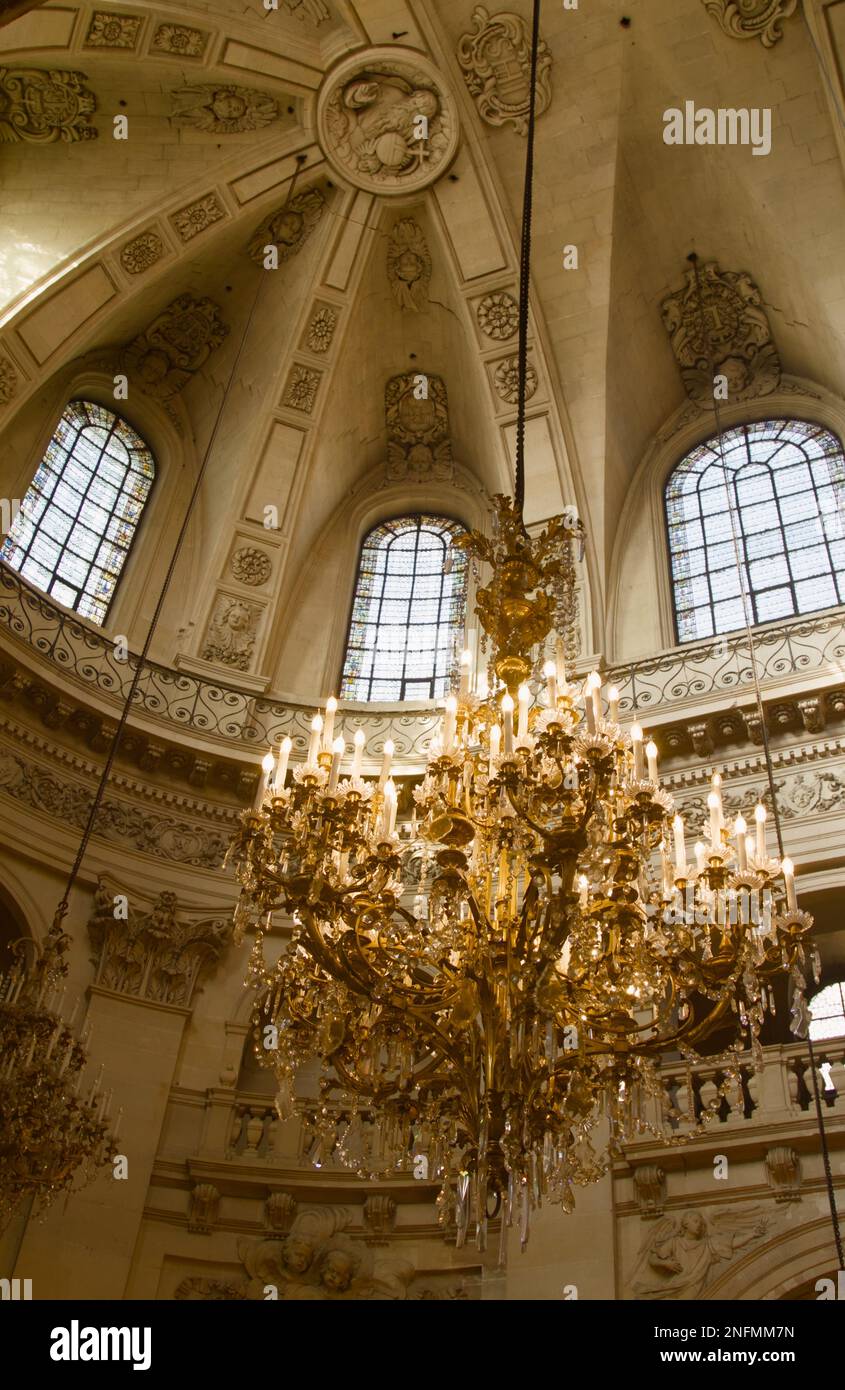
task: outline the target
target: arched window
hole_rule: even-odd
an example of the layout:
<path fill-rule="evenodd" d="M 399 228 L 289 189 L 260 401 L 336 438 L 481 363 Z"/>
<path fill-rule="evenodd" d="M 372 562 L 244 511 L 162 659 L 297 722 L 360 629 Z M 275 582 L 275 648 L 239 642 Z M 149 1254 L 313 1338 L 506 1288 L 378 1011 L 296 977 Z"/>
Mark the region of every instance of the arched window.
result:
<path fill-rule="evenodd" d="M 678 641 L 687 642 L 740 629 L 745 621 L 737 563 L 737 547 L 750 599 L 752 622 L 764 623 L 824 609 L 845 602 L 845 456 L 841 442 L 828 430 L 816 424 L 797 420 L 768 420 L 735 428 L 728 431 L 699 445 L 672 471 L 665 494 Z M 731 507 L 736 520 L 736 546 L 731 520 Z"/>
<path fill-rule="evenodd" d="M 840 981 L 824 988 L 809 1001 L 809 1007 L 812 1017 L 810 1028 L 810 1036 L 813 1041 L 837 1037 L 845 1035 L 845 985 Z"/>
<path fill-rule="evenodd" d="M 417 515 L 384 522 L 369 533 L 363 544 L 345 658 L 341 695 L 343 699 L 363 702 L 433 700 L 447 694 L 463 637 L 467 584 L 467 561 L 464 552 L 450 549 L 452 538 L 465 532 L 463 527 L 447 518 Z"/>
<path fill-rule="evenodd" d="M 144 442 L 126 422 L 98 404 L 76 400 L 66 407 L 0 552 L 0 557 L 38 588 L 97 624 L 103 624 L 155 478 L 155 460 Z"/>

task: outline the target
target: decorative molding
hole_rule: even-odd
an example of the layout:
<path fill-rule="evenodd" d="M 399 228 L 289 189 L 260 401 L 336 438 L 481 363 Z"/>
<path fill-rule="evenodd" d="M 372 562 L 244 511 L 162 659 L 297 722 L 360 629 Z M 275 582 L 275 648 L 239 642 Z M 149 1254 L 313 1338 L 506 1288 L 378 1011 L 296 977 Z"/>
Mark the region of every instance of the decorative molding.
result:
<path fill-rule="evenodd" d="M 139 16 L 114 14 L 106 12 L 94 11 L 85 37 L 83 46 L 87 48 L 102 48 L 116 50 L 135 50 L 143 19 Z"/>
<path fill-rule="evenodd" d="M 309 414 L 313 411 L 322 375 L 319 371 L 295 362 L 290 372 L 281 403 L 286 407 Z"/>
<path fill-rule="evenodd" d="M 410 217 L 395 223 L 389 240 L 387 251 L 387 277 L 398 306 L 404 310 L 420 311 L 427 306 L 432 268 L 432 260 L 424 234 L 416 222 Z"/>
<path fill-rule="evenodd" d="M 257 627 L 263 610 L 260 606 L 241 599 L 225 595 L 219 595 L 202 648 L 202 659 L 245 672 L 249 670 L 257 637 Z"/>
<path fill-rule="evenodd" d="M 202 58 L 209 36 L 202 31 L 187 26 L 169 23 L 162 23 L 156 29 L 150 46 L 152 52 L 165 54 L 182 58 Z"/>
<path fill-rule="evenodd" d="M 511 123 L 519 134 L 527 135 L 530 100 L 531 48 L 529 27 L 521 17 L 512 13 L 500 12 L 492 16 L 486 8 L 478 5 L 471 16 L 476 29 L 464 34 L 458 43 L 457 56 L 467 86 L 482 119 L 496 127 Z M 539 45 L 535 109 L 538 117 L 548 109 L 552 98 L 551 78 L 552 54 L 542 37 Z"/>
<path fill-rule="evenodd" d="M 388 1245 L 388 1237 L 395 1227 L 397 1208 L 394 1198 L 386 1194 L 374 1194 L 365 1198 L 363 1209 L 364 1225 L 368 1233 L 366 1240 L 367 1245 Z"/>
<path fill-rule="evenodd" d="M 725 33 L 734 38 L 745 39 L 760 38 L 764 47 L 771 48 L 783 37 L 782 22 L 797 12 L 798 0 L 701 0 L 706 9 L 718 22 Z"/>
<path fill-rule="evenodd" d="M 279 1234 L 289 1234 L 298 1210 L 298 1204 L 291 1194 L 281 1191 L 270 1193 L 264 1204 L 264 1215 L 266 1227 Z"/>
<path fill-rule="evenodd" d="M 249 257 L 263 266 L 266 246 L 276 246 L 280 265 L 298 253 L 320 220 L 325 210 L 326 200 L 319 188 L 311 188 L 297 195 L 270 217 L 263 222 L 251 239 L 247 248 Z"/>
<path fill-rule="evenodd" d="M 406 373 L 390 378 L 385 388 L 385 419 L 388 438 L 387 455 L 387 480 L 391 482 L 406 478 L 418 481 L 432 478 L 443 481 L 450 481 L 454 475 L 447 392 L 445 384 L 439 376 L 421 373 Z M 418 395 L 423 382 L 425 395 Z"/>
<path fill-rule="evenodd" d="M 196 1184 L 191 1192 L 189 1200 L 188 1231 L 197 1234 L 210 1234 L 216 1221 L 219 1209 L 220 1199 L 220 1194 L 217 1188 L 210 1184 Z"/>
<path fill-rule="evenodd" d="M 215 193 L 211 192 L 189 204 L 170 216 L 170 221 L 182 241 L 186 243 L 226 216 L 226 211 Z"/>
<path fill-rule="evenodd" d="M 495 341 L 505 341 L 513 337 L 517 332 L 519 320 L 519 307 L 516 298 L 508 291 L 496 291 L 487 295 L 477 304 L 476 311 L 477 320 L 483 335 Z"/>
<path fill-rule="evenodd" d="M 171 119 L 175 125 L 189 127 L 214 135 L 250 132 L 267 127 L 279 118 L 279 109 L 276 100 L 266 92 L 231 84 L 198 84 L 171 91 Z"/>
<path fill-rule="evenodd" d="M 17 369 L 11 360 L 7 357 L 0 355 L 0 405 L 4 405 L 11 401 L 17 392 L 19 381 Z"/>
<path fill-rule="evenodd" d="M 712 411 L 714 398 L 714 375 L 726 377 L 730 402 L 735 403 L 770 394 L 778 388 L 781 378 L 781 364 L 759 290 L 747 272 L 722 272 L 715 261 L 699 266 L 698 281 L 694 268 L 686 272 L 684 286 L 662 301 L 661 312 L 688 396 L 702 410 Z M 702 333 L 702 318 L 709 326 L 708 338 Z M 698 282 L 701 289 L 701 306 L 699 302 Z"/>
<path fill-rule="evenodd" d="M 322 150 L 339 175 L 355 186 L 376 194 L 403 194 L 427 187 L 444 173 L 458 148 L 459 126 L 453 101 L 445 88 L 442 75 L 429 60 L 411 49 L 384 47 L 348 56 L 325 79 L 318 98 L 317 131 Z"/>
<path fill-rule="evenodd" d="M 121 352 L 121 362 L 146 394 L 165 402 L 180 393 L 192 378 L 204 365 L 229 332 L 228 326 L 222 321 L 220 308 L 209 298 L 198 299 L 189 293 L 175 298 L 159 316 Z"/>
<path fill-rule="evenodd" d="M 496 391 L 500 399 L 509 404 L 514 405 L 518 403 L 519 395 L 519 358 L 514 355 L 499 361 L 494 370 L 494 381 Z M 526 372 L 526 399 L 531 399 L 536 393 L 538 386 L 538 375 L 533 366 L 529 361 Z"/>
<path fill-rule="evenodd" d="M 113 883 L 100 874 L 94 896 L 93 912 L 87 924 L 88 933 L 95 951 L 95 985 L 134 998 L 186 1009 L 191 1007 L 195 990 L 201 978 L 209 974 L 231 942 L 231 921 L 222 918 L 180 922 L 176 895 L 170 891 L 161 893 L 149 912 L 140 912 L 133 908 L 125 894 L 115 893 Z"/>
<path fill-rule="evenodd" d="M 326 304 L 316 309 L 307 327 L 305 340 L 307 348 L 316 354 L 326 354 L 331 346 L 338 321 L 338 311 L 333 307 Z"/>
<path fill-rule="evenodd" d="M 134 275 L 142 273 L 151 267 L 164 255 L 165 246 L 160 236 L 154 231 L 145 231 L 124 245 L 120 252 L 119 258 L 122 266 L 128 273 Z"/>
<path fill-rule="evenodd" d="M 663 1215 L 667 1193 L 666 1176 L 664 1169 L 656 1165 L 643 1165 L 635 1168 L 633 1176 L 634 1190 L 640 1211 L 642 1220 L 653 1219 Z"/>
<path fill-rule="evenodd" d="M 272 560 L 266 552 L 254 547 L 241 547 L 233 553 L 231 560 L 231 570 L 234 577 L 237 581 L 251 587 L 257 587 L 267 583 L 272 573 Z"/>
<path fill-rule="evenodd" d="M 302 21 L 307 20 L 317 27 L 331 19 L 330 11 L 324 0 L 282 0 L 287 12 L 295 16 Z"/>
<path fill-rule="evenodd" d="M 699 1298 L 712 1281 L 719 1265 L 732 1261 L 740 1251 L 765 1237 L 770 1229 L 772 1218 L 759 1207 L 742 1208 L 732 1206 L 711 1212 L 698 1208 L 690 1209 L 676 1216 L 665 1217 L 646 1235 L 629 1282 L 634 1300 L 687 1300 Z"/>
<path fill-rule="evenodd" d="M 52 143 L 61 140 L 69 143 L 98 138 L 98 131 L 90 123 L 90 117 L 97 109 L 95 96 L 84 84 L 88 79 L 83 72 L 0 67 L 0 142 Z"/>
<path fill-rule="evenodd" d="M 799 1155 L 794 1149 L 786 1145 L 777 1145 L 768 1149 L 765 1156 L 765 1164 L 767 1180 L 775 1195 L 775 1201 L 779 1203 L 801 1201 L 801 1167 Z"/>

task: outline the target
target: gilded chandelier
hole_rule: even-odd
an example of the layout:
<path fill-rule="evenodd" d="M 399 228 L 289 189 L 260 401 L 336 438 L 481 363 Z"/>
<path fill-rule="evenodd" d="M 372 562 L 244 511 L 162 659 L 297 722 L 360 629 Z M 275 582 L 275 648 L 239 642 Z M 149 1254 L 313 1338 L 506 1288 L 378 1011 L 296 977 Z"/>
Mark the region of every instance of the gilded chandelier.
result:
<path fill-rule="evenodd" d="M 569 683 L 560 660 L 538 667 L 538 655 L 554 627 L 566 635 L 574 618 L 576 525 L 559 516 L 537 537 L 528 537 L 517 504 L 497 497 L 493 540 L 474 533 L 461 539 L 475 561 L 492 565 L 492 579 L 478 594 L 477 611 L 490 641 L 490 690 L 471 695 L 467 665 L 433 744 L 411 822 L 397 831 L 397 798 L 388 749 L 379 779 L 362 777 L 363 737 L 358 733 L 350 775 L 340 778 L 346 743 L 333 737 L 337 702 L 314 720 L 308 759 L 287 778 L 290 740 L 265 761 L 264 780 L 231 850 L 243 892 L 236 913 L 237 936 L 256 926 L 249 977 L 257 992 L 254 1019 L 257 1056 L 277 1073 L 279 1117 L 302 1116 L 312 1132 L 311 1160 L 318 1167 L 331 1158 L 370 1178 L 404 1171 L 440 1181 L 441 1220 L 454 1220 L 461 1244 L 473 1219 L 483 1249 L 488 1219 L 502 1209 L 502 1234 L 516 1220 L 526 1241 L 531 1213 L 545 1194 L 572 1209 L 574 1185 L 597 1180 L 624 1143 L 650 1132 L 675 1143 L 700 1131 L 738 1080 L 738 1052 L 748 1040 L 756 1063 L 774 975 L 791 973 L 795 1026 L 804 1024 L 804 940 L 812 919 L 796 907 L 793 865 L 768 855 L 764 808 L 757 808 L 754 838 L 740 816 L 730 832 L 723 819 L 719 777 L 713 779 L 706 836 L 688 862 L 683 824 L 659 781 L 657 750 L 636 725 L 622 726 L 618 693 L 592 674 L 583 688 Z M 668 1110 L 657 1069 L 666 1056 L 696 1061 L 707 1038 L 728 1030 L 718 1099 L 698 1117 Z M 263 943 L 277 912 L 292 917 L 292 931 L 276 964 L 267 964 Z M 319 1099 L 297 1097 L 296 1073 L 315 1058 L 320 1068 Z"/>

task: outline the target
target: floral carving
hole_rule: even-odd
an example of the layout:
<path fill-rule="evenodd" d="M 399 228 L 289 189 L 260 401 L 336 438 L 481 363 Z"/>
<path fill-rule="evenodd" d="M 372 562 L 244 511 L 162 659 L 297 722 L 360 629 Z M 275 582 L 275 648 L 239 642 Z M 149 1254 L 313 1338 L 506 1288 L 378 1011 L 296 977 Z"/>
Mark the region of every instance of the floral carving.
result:
<path fill-rule="evenodd" d="M 187 242 L 213 224 L 227 216 L 215 193 L 210 193 L 183 208 L 171 216 L 171 221 L 183 242 Z"/>
<path fill-rule="evenodd" d="M 197 299 L 187 294 L 178 297 L 123 352 L 122 360 L 147 394 L 166 400 L 179 393 L 230 331 L 221 318 L 219 307 L 209 298 Z"/>
<path fill-rule="evenodd" d="M 208 36 L 195 28 L 175 24 L 165 23 L 158 26 L 153 37 L 151 46 L 152 50 L 183 57 L 201 57 L 204 52 Z"/>
<path fill-rule="evenodd" d="M 492 340 L 503 341 L 513 337 L 518 327 L 518 304 L 513 295 L 505 291 L 500 291 L 489 294 L 482 299 L 477 307 L 477 320 L 482 332 Z"/>
<path fill-rule="evenodd" d="M 320 373 L 297 363 L 293 368 L 283 398 L 283 405 L 307 413 L 313 410 L 321 377 Z"/>
<path fill-rule="evenodd" d="M 500 398 L 508 404 L 517 404 L 519 397 L 519 370 L 518 357 L 514 355 L 505 359 L 497 365 L 494 375 L 496 390 Z M 538 384 L 537 370 L 528 362 L 526 373 L 526 399 L 531 399 L 536 392 Z"/>
<path fill-rule="evenodd" d="M 235 552 L 231 561 L 231 570 L 236 580 L 249 586 L 259 586 L 267 582 L 272 572 L 272 563 L 270 557 L 263 551 L 254 547 L 242 547 Z"/>
<path fill-rule="evenodd" d="M 785 19 L 793 15 L 798 7 L 798 0 L 701 0 L 708 12 L 716 18 L 725 33 L 733 37 L 743 39 L 759 37 L 763 45 L 768 48 L 773 47 L 783 36 L 782 24 Z"/>
<path fill-rule="evenodd" d="M 121 264 L 127 272 L 134 275 L 141 273 L 148 269 L 159 260 L 164 253 L 164 244 L 160 236 L 156 232 L 148 231 L 141 234 L 128 243 L 121 249 L 120 256 Z"/>
<path fill-rule="evenodd" d="M 253 131 L 268 126 L 279 117 L 278 104 L 269 94 L 253 89 L 230 84 L 202 84 L 185 87 L 171 93 L 172 118 L 175 124 L 191 127 L 215 135 Z"/>
<path fill-rule="evenodd" d="M 338 314 L 332 307 L 324 306 L 315 313 L 310 322 L 306 334 L 306 342 L 309 349 L 315 353 L 322 354 L 328 351 L 332 341 L 338 320 Z"/>
<path fill-rule="evenodd" d="M 424 235 L 414 219 L 403 219 L 394 226 L 388 246 L 387 257 L 387 275 L 394 296 L 401 309 L 419 311 L 428 303 L 428 293 L 432 270 L 432 261 Z"/>
<path fill-rule="evenodd" d="M 248 244 L 248 255 L 259 264 L 263 264 L 267 246 L 276 246 L 279 263 L 283 263 L 298 253 L 321 218 L 325 209 L 325 198 L 319 189 L 309 189 L 293 198 L 283 207 L 261 225 Z"/>
<path fill-rule="evenodd" d="M 394 377 L 388 381 L 385 393 L 385 415 L 388 438 L 387 477 L 391 481 L 408 477 L 418 480 L 429 478 L 451 480 L 454 471 L 450 435 L 447 390 L 440 376 L 410 373 Z"/>
<path fill-rule="evenodd" d="M 141 16 L 126 16 L 94 11 L 84 42 L 84 47 L 95 47 L 113 49 L 134 50 L 142 22 Z"/>
<path fill-rule="evenodd" d="M 18 374 L 16 368 L 9 358 L 0 355 L 0 404 L 6 404 L 15 396 L 18 386 Z"/>
<path fill-rule="evenodd" d="M 244 672 L 249 670 L 257 636 L 257 625 L 262 610 L 258 606 L 239 599 L 221 596 L 218 600 L 206 637 L 202 652 L 203 659 L 221 664 Z"/>
<path fill-rule="evenodd" d="M 483 120 L 496 127 L 511 122 L 519 134 L 527 134 L 530 98 L 531 55 L 529 30 L 524 20 L 516 14 L 502 12 L 491 16 L 486 8 L 478 5 L 471 16 L 476 29 L 463 35 L 458 45 L 457 56 L 468 88 Z M 552 55 L 545 41 L 540 38 L 536 87 L 536 115 L 540 115 L 550 106 Z"/>
<path fill-rule="evenodd" d="M 711 262 L 686 273 L 684 286 L 664 301 L 661 308 L 663 318 L 688 396 L 703 410 L 712 410 L 714 395 L 714 376 L 725 376 L 730 401 L 734 403 L 771 393 L 780 385 L 781 366 L 759 290 L 746 272 L 723 272 L 715 262 Z"/>
<path fill-rule="evenodd" d="M 96 110 L 96 101 L 92 92 L 82 84 L 88 79 L 84 73 L 72 71 L 0 68 L 0 142 L 51 143 L 60 140 L 71 142 L 97 138 L 98 132 L 89 122 L 90 115 Z"/>

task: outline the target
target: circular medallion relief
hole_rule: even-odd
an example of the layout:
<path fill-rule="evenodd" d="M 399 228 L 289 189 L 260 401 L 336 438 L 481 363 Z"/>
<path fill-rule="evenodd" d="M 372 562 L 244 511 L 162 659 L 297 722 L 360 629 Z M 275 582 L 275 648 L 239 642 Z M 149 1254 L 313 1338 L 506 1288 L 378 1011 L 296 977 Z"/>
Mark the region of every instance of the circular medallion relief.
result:
<path fill-rule="evenodd" d="M 365 55 L 355 54 L 341 62 L 326 76 L 318 98 L 317 127 L 321 149 L 341 177 L 358 188 L 381 195 L 402 194 L 430 185 L 446 171 L 457 149 L 459 130 L 456 108 L 436 68 L 425 57 L 406 48 L 373 48 Z"/>

